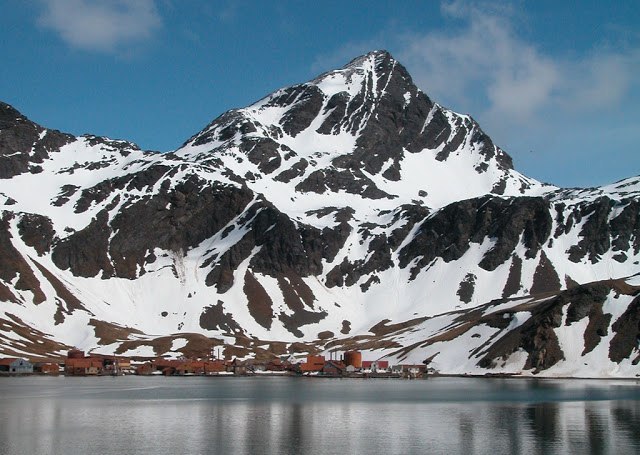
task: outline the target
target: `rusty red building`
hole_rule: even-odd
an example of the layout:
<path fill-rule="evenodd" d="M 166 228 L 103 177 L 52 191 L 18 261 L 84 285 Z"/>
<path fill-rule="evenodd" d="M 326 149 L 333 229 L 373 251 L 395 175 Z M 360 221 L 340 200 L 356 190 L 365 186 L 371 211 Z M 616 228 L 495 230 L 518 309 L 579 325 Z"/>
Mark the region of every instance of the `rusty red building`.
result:
<path fill-rule="evenodd" d="M 308 355 L 305 363 L 300 364 L 300 370 L 302 373 L 315 372 L 320 372 L 324 366 L 325 362 L 324 356 L 320 355 Z"/>

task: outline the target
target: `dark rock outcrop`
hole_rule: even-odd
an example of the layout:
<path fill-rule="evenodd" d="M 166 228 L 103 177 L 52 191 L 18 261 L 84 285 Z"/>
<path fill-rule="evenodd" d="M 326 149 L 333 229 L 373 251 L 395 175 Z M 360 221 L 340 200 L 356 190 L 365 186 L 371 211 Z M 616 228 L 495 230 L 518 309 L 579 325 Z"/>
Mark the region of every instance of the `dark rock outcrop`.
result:
<path fill-rule="evenodd" d="M 217 304 L 206 307 L 203 311 L 200 317 L 200 325 L 203 329 L 212 330 L 219 330 L 229 336 L 233 336 L 244 332 L 243 331 L 239 324 L 233 319 L 233 315 L 228 312 L 224 313 L 223 301 L 218 301 Z"/>
<path fill-rule="evenodd" d="M 0 102 L 0 179 L 7 179 L 26 172 L 39 172 L 42 168 L 37 166 L 49 157 L 50 153 L 59 150 L 59 148 L 73 140 L 73 136 L 61 133 L 55 130 L 47 130 L 29 120 L 8 104 Z"/>
<path fill-rule="evenodd" d="M 33 295 L 32 303 L 37 304 L 41 303 L 46 300 L 46 296 L 42 290 L 40 282 L 35 275 L 30 265 L 26 260 L 14 246 L 12 242 L 12 237 L 9 224 L 13 218 L 12 214 L 2 211 L 0 219 L 0 281 L 0 297 L 5 301 L 19 302 L 18 297 L 8 284 L 13 283 L 14 290 L 25 291 L 30 291 Z"/>
<path fill-rule="evenodd" d="M 468 273 L 462 281 L 460 282 L 458 290 L 456 294 L 460 297 L 460 301 L 469 304 L 472 300 L 475 288 L 475 281 L 477 277 L 473 273 Z"/>
<path fill-rule="evenodd" d="M 35 249 L 39 256 L 49 252 L 55 237 L 55 232 L 50 218 L 43 215 L 33 214 L 24 214 L 18 223 L 18 227 L 20 236 L 27 245 Z"/>
<path fill-rule="evenodd" d="M 493 368 L 503 359 L 507 358 L 519 349 L 525 350 L 529 354 L 523 369 L 532 370 L 536 373 L 549 368 L 565 358 L 554 330 L 562 328 L 563 312 L 567 311 L 565 324 L 569 326 L 588 317 L 588 322 L 584 335 L 584 348 L 580 354 L 585 355 L 593 350 L 607 334 L 611 315 L 603 313 L 603 303 L 612 292 L 619 292 L 614 285 L 605 282 L 577 286 L 569 290 L 559 293 L 556 297 L 526 306 L 532 315 L 529 319 L 491 344 L 478 364 L 484 368 Z M 609 346 L 609 355 L 611 360 L 618 363 L 630 356 L 640 338 L 640 298 L 636 297 L 624 313 L 611 327 L 615 334 Z M 509 321 L 502 316 L 501 321 Z M 640 356 L 634 362 L 640 361 Z"/>
<path fill-rule="evenodd" d="M 533 258 L 550 235 L 552 221 L 549 211 L 548 203 L 542 198 L 525 197 L 506 199 L 484 197 L 457 202 L 450 205 L 431 215 L 424 220 L 412 241 L 401 250 L 399 256 L 401 268 L 413 262 L 412 276 L 416 276 L 419 271 L 431 264 L 434 259 L 440 258 L 447 262 L 457 260 L 468 250 L 470 243 L 480 244 L 490 238 L 496 242 L 479 263 L 480 267 L 488 271 L 492 271 L 509 259 L 521 238 L 526 248 L 526 256 Z"/>
<path fill-rule="evenodd" d="M 609 356 L 612 361 L 619 363 L 623 360 L 630 357 L 633 352 L 638 349 L 638 344 L 640 341 L 640 297 L 636 297 L 628 307 L 626 311 L 613 323 L 612 329 L 615 334 L 610 343 Z M 640 362 L 640 353 L 631 360 L 635 366 Z"/>

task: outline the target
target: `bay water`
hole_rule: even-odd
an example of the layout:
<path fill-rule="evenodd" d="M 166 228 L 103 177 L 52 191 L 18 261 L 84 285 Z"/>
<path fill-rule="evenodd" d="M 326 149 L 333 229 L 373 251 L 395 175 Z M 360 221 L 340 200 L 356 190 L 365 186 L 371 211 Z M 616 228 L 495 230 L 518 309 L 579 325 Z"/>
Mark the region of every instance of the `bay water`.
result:
<path fill-rule="evenodd" d="M 308 454 L 543 454 L 547 453 L 606 454 L 640 453 L 640 382 L 633 380 L 603 380 L 435 377 L 425 380 L 371 379 L 336 379 L 269 377 L 31 377 L 0 378 L 0 453 L 5 454 Z"/>

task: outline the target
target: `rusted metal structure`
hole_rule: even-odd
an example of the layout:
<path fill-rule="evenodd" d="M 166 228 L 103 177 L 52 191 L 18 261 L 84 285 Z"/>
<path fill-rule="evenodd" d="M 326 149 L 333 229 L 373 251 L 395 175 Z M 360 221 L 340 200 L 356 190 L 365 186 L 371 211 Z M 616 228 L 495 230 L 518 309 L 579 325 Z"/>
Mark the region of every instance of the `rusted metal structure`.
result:
<path fill-rule="evenodd" d="M 362 369 L 362 353 L 359 351 L 352 350 L 354 351 L 346 351 L 344 354 L 344 361 L 343 359 L 344 364 L 348 366 L 351 365 L 357 369 Z"/>

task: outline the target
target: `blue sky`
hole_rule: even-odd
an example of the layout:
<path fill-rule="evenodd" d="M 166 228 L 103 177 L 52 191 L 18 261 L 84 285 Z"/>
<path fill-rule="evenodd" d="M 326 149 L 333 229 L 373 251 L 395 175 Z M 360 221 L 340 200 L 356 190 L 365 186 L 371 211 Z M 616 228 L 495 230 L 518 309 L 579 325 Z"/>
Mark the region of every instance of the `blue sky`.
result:
<path fill-rule="evenodd" d="M 532 177 L 562 186 L 595 186 L 640 173 L 640 10 L 637 0 L 561 2 L 547 0 L 500 2 L 464 1 L 374 1 L 361 2 L 249 1 L 146 0 L 126 1 L 52 0 L 30 1 L 4 0 L 0 17 L 0 98 L 44 126 L 76 134 L 88 133 L 131 140 L 145 149 L 165 151 L 173 149 L 229 108 L 244 107 L 280 87 L 305 81 L 326 70 L 333 69 L 370 50 L 387 49 L 408 68 L 418 86 L 434 100 L 458 112 L 471 114 L 496 143 L 513 156 L 516 169 Z"/>

